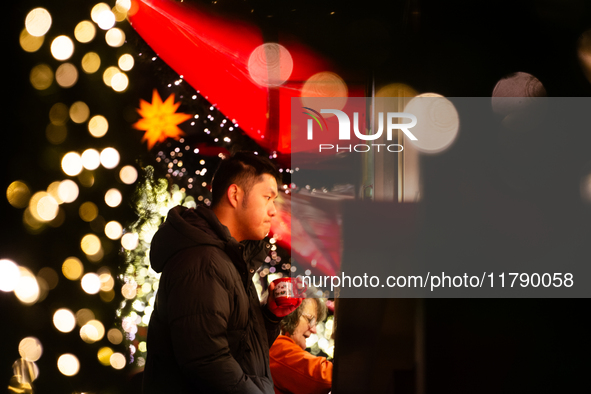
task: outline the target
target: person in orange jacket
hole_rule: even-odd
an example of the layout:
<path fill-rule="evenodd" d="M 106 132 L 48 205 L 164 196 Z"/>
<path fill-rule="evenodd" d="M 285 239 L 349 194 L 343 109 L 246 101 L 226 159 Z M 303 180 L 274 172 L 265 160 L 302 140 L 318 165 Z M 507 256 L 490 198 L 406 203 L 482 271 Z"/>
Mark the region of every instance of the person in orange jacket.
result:
<path fill-rule="evenodd" d="M 325 303 L 320 298 L 306 298 L 296 310 L 282 320 L 281 324 L 282 334 L 277 337 L 270 349 L 270 367 L 276 394 L 325 394 L 331 392 L 333 363 L 324 357 L 317 357 L 306 351 L 306 340 L 311 334 L 316 333 L 316 325 L 318 321 L 323 321 L 326 316 L 327 310 Z"/>

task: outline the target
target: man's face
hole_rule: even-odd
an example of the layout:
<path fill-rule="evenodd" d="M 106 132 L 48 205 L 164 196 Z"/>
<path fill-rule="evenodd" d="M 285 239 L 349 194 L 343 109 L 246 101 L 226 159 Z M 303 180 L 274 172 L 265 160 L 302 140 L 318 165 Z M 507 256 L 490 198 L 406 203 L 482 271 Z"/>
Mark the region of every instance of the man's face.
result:
<path fill-rule="evenodd" d="M 276 215 L 276 211 L 274 202 L 278 195 L 277 183 L 274 177 L 268 174 L 263 174 L 261 180 L 253 185 L 250 190 L 243 198 L 242 204 L 239 204 L 236 214 L 238 218 L 240 236 L 241 240 L 262 240 L 270 231 L 272 218 Z"/>
<path fill-rule="evenodd" d="M 304 307 L 297 326 L 294 330 L 294 333 L 290 335 L 297 345 L 304 349 L 306 348 L 306 340 L 311 334 L 316 333 L 317 309 L 315 300 L 311 299 L 306 299 L 308 300 L 304 300 Z"/>

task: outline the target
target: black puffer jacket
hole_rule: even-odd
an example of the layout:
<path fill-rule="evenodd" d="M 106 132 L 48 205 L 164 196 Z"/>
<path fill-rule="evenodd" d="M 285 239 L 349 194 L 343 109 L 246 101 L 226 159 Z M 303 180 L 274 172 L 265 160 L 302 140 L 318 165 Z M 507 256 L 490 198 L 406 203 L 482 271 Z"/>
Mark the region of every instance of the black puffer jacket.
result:
<path fill-rule="evenodd" d="M 150 256 L 152 268 L 157 272 L 162 272 L 155 304 L 149 325 L 147 360 L 144 372 L 144 393 L 273 393 L 273 384 L 269 368 L 269 348 L 279 333 L 278 319 L 260 304 L 251 276 L 261 265 L 269 250 L 269 245 L 263 241 L 249 241 L 238 243 L 209 208 L 188 209 L 178 206 L 170 211 L 166 220 L 152 240 Z"/>

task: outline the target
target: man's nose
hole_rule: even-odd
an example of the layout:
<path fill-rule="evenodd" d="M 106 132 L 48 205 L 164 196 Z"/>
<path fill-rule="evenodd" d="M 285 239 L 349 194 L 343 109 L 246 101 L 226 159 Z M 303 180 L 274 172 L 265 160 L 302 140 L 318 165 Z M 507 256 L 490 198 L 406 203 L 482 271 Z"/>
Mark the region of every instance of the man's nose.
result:
<path fill-rule="evenodd" d="M 315 327 L 311 327 L 309 331 L 315 334 L 317 333 L 317 326 L 313 326 Z"/>
<path fill-rule="evenodd" d="M 273 202 L 268 213 L 269 215 L 269 216 L 273 217 L 276 216 L 277 212 L 277 210 L 275 206 L 275 203 Z"/>

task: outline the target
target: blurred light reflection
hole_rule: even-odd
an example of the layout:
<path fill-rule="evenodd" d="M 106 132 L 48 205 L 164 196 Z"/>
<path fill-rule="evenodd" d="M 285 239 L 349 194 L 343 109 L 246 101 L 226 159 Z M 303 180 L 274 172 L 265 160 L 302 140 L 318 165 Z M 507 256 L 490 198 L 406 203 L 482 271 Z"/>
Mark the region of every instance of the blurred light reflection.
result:
<path fill-rule="evenodd" d="M 48 32 L 50 28 L 52 23 L 52 19 L 50 13 L 45 9 L 40 7 L 32 10 L 27 14 L 25 21 L 25 27 L 30 35 L 39 37 L 44 35 Z"/>

